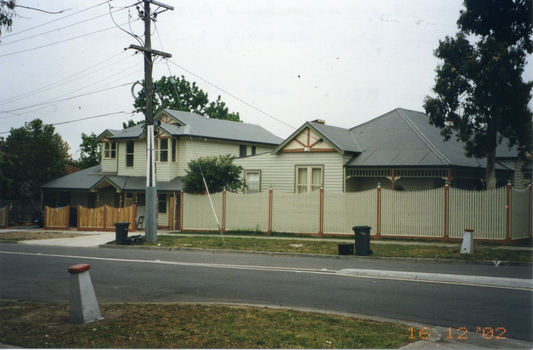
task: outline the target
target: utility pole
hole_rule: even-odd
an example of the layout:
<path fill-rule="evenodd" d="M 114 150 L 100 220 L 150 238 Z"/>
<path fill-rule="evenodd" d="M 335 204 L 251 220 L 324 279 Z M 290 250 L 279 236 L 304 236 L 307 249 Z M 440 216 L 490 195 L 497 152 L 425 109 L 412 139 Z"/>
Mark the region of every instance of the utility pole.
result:
<path fill-rule="evenodd" d="M 144 58 L 145 82 L 146 102 L 145 125 L 147 145 L 147 180 L 146 187 L 145 238 L 147 242 L 157 242 L 157 193 L 156 172 L 154 148 L 154 137 L 155 133 L 153 116 L 152 95 L 153 90 L 152 73 L 152 55 L 162 56 L 166 58 L 172 57 L 173 55 L 151 49 L 151 28 L 152 14 L 150 8 L 150 3 L 159 7 L 153 14 L 156 15 L 167 10 L 173 10 L 173 7 L 158 2 L 153 0 L 144 0 L 144 14 L 143 18 L 145 26 L 145 46 L 130 45 L 129 49 L 135 49 L 144 52 Z M 160 8 L 164 8 L 164 10 L 157 12 Z"/>

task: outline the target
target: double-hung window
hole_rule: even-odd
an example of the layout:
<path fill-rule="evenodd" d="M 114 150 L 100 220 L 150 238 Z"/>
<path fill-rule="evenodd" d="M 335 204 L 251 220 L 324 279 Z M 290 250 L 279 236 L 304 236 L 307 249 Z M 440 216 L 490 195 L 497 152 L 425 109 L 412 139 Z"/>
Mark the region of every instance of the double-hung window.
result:
<path fill-rule="evenodd" d="M 133 167 L 134 165 L 134 141 L 127 141 L 126 144 L 126 167 Z"/>
<path fill-rule="evenodd" d="M 104 159 L 115 159 L 116 157 L 116 142 L 105 142 L 104 145 Z"/>
<path fill-rule="evenodd" d="M 246 171 L 245 174 L 246 193 L 248 194 L 259 193 L 260 191 L 260 172 L 258 171 Z"/>
<path fill-rule="evenodd" d="M 169 144 L 168 139 L 157 139 L 155 143 L 155 161 L 158 162 L 168 162 L 168 160 Z"/>
<path fill-rule="evenodd" d="M 298 166 L 296 169 L 296 193 L 306 193 L 310 192 L 317 191 L 323 186 L 323 166 Z"/>

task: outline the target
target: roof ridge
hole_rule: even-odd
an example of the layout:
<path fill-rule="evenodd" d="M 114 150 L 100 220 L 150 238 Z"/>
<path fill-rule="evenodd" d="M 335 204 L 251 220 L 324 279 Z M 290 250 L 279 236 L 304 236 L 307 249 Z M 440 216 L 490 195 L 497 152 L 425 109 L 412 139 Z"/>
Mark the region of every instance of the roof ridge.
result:
<path fill-rule="evenodd" d="M 399 108 L 397 109 L 396 109 L 398 113 L 402 118 L 409 126 L 422 141 L 427 146 L 428 146 L 431 151 L 442 161 L 450 165 L 453 163 L 437 149 L 420 130 L 412 121 L 408 118 L 403 109 Z"/>

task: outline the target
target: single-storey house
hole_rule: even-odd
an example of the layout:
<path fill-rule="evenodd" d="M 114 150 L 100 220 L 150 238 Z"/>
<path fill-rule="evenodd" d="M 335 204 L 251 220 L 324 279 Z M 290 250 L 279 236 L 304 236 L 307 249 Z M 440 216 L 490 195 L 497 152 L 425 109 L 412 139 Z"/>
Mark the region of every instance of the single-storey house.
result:
<path fill-rule="evenodd" d="M 464 143 L 457 142 L 454 137 L 445 143 L 439 129 L 429 124 L 429 117 L 421 112 L 398 108 L 358 126 L 349 129 L 326 125 L 324 121 L 318 120 L 307 122 L 281 143 L 271 153 L 251 155 L 234 161 L 243 167 L 248 193 L 268 191 L 269 187 L 277 191 L 297 193 L 316 191 L 322 187 L 327 191 L 360 191 L 377 187 L 379 183 L 384 188 L 410 191 L 442 187 L 447 183 L 453 187 L 465 189 L 484 189 L 486 160 L 465 157 Z M 517 188 L 524 188 L 531 183 L 531 156 L 520 160 L 515 147 L 511 149 L 502 144 L 497 148 L 497 163 L 496 174 L 499 187 L 510 182 Z"/>
<path fill-rule="evenodd" d="M 158 206 L 158 227 L 172 227 L 174 223 L 168 221 L 179 216 L 168 214 L 173 210 L 177 211 L 179 197 L 175 194 L 182 190 L 182 179 L 186 174 L 185 170 L 189 161 L 203 156 L 232 155 L 236 157 L 243 157 L 272 151 L 283 141 L 259 125 L 207 118 L 193 113 L 165 109 L 153 118 L 160 122 L 155 140 L 155 154 L 157 174 Z M 147 171 L 146 156 L 146 136 L 143 124 L 121 130 L 106 130 L 97 137 L 96 141 L 102 143 L 102 155 L 101 164 L 54 180 L 42 186 L 45 202 L 52 206 L 64 206 L 94 208 L 106 205 L 114 207 L 126 207 L 134 204 L 138 206 L 138 217 L 142 214 L 145 204 L 146 176 Z"/>

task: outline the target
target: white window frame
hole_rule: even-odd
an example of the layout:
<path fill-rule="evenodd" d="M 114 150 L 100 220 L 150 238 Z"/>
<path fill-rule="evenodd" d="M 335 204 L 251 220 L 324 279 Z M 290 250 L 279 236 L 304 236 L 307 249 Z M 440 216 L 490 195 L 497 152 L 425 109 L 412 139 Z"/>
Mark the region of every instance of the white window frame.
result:
<path fill-rule="evenodd" d="M 310 165 L 308 166 L 296 166 L 295 175 L 295 193 L 308 193 L 320 190 L 321 187 L 323 187 L 324 175 L 324 166 L 318 165 Z M 315 169 L 320 169 L 319 183 L 313 183 L 313 170 L 317 170 Z M 304 170 L 307 172 L 304 184 L 299 182 L 300 178 L 300 172 Z"/>
<path fill-rule="evenodd" d="M 245 194 L 261 193 L 261 171 L 257 170 L 246 170 L 244 173 L 245 184 L 246 184 L 245 190 Z M 258 178 L 257 185 L 257 191 L 250 191 L 248 184 L 249 184 L 248 177 L 249 174 L 257 174 Z"/>
<path fill-rule="evenodd" d="M 135 146 L 135 142 L 133 141 L 126 141 L 125 148 L 125 163 L 126 167 L 134 167 L 134 160 Z M 133 149 L 132 152 L 128 152 L 128 144 L 131 143 Z M 128 165 L 128 159 L 131 155 L 131 161 L 132 159 L 131 165 Z"/>
<path fill-rule="evenodd" d="M 171 139 L 165 138 L 163 139 L 159 139 L 155 140 L 154 146 L 155 148 L 155 160 L 156 162 L 165 163 L 169 161 L 169 150 L 170 152 L 169 142 L 167 142 Z M 161 154 L 163 154 L 163 152 L 166 152 L 166 160 L 160 160 L 161 158 Z M 161 148 L 162 141 L 166 141 L 166 148 L 164 149 Z"/>
<path fill-rule="evenodd" d="M 116 147 L 116 142 L 105 142 L 104 145 L 104 159 L 115 159 L 116 157 L 117 150 Z"/>

